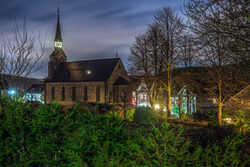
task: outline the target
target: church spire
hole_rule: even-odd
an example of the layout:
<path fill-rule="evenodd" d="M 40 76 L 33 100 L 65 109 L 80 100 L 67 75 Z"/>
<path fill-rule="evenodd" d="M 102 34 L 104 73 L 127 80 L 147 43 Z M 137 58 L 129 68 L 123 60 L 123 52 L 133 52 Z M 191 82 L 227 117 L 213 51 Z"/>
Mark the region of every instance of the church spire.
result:
<path fill-rule="evenodd" d="M 61 35 L 60 22 L 59 13 L 60 11 L 58 6 L 57 13 L 57 24 L 55 37 L 54 42 L 55 40 L 55 48 L 62 48 L 62 39 Z"/>
<path fill-rule="evenodd" d="M 59 8 L 58 6 L 57 13 L 57 26 L 56 30 L 55 41 L 62 41 L 61 33 L 60 24 L 59 12 L 60 12 Z"/>

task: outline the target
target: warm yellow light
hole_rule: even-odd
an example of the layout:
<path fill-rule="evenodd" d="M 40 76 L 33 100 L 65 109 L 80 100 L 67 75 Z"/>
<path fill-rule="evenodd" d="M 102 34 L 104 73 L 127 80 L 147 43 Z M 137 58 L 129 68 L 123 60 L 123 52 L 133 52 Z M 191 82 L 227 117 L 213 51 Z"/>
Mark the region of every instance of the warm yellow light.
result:
<path fill-rule="evenodd" d="M 155 110 L 156 110 L 160 109 L 160 105 L 159 104 L 155 104 Z"/>
<path fill-rule="evenodd" d="M 89 70 L 87 70 L 87 74 L 91 74 L 91 71 Z"/>

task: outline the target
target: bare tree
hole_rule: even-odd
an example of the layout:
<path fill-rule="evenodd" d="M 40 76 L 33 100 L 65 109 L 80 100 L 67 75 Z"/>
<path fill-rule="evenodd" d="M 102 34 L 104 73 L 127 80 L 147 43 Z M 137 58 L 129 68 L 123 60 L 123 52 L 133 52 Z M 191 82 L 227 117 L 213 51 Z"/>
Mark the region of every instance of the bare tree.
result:
<path fill-rule="evenodd" d="M 44 39 L 42 39 L 40 33 L 37 39 L 34 34 L 28 32 L 25 19 L 23 23 L 20 27 L 15 20 L 15 22 L 12 30 L 11 35 L 5 36 L 2 38 L 3 43 L 1 49 L 1 60 L 0 64 L 1 66 L 2 82 L 3 80 L 3 75 L 8 74 L 11 78 L 9 82 L 10 85 L 21 88 L 21 86 L 25 87 L 25 82 L 24 85 L 20 85 L 20 83 L 17 83 L 17 77 L 21 77 L 25 78 L 29 76 L 40 69 L 41 69 L 42 65 L 42 59 L 45 54 L 45 46 L 46 34 Z"/>
<path fill-rule="evenodd" d="M 215 0 L 190 0 L 185 7 L 185 13 L 189 20 L 189 28 L 196 36 L 197 43 L 200 50 L 200 62 L 207 70 L 207 74 L 206 79 L 209 86 L 208 89 L 212 97 L 216 98 L 218 106 L 218 120 L 220 125 L 222 125 L 222 110 L 223 104 L 233 93 L 241 83 L 240 82 L 241 78 L 239 62 L 241 64 L 249 61 L 249 44 L 249 35 L 247 38 L 245 34 L 249 34 L 249 25 L 247 29 L 249 22 L 248 15 L 246 15 L 247 6 L 247 2 L 243 0 L 238 0 L 234 1 L 230 0 L 223 0 L 219 1 Z M 248 71 L 249 67 L 247 67 Z"/>
<path fill-rule="evenodd" d="M 157 83 L 158 75 L 162 69 L 159 65 L 160 60 L 159 55 L 159 33 L 157 27 L 154 25 L 150 25 L 148 31 L 141 35 L 136 37 L 135 39 L 136 39 L 131 48 L 130 47 L 131 52 L 131 56 L 129 57 L 130 65 L 130 72 L 132 69 L 133 73 L 135 73 L 142 76 L 147 88 L 147 95 L 149 99 L 150 105 L 153 107 L 155 103 L 158 89 L 159 89 L 159 85 L 158 81 Z"/>
<path fill-rule="evenodd" d="M 168 93 L 167 104 L 167 112 L 169 117 L 171 117 L 171 101 L 172 91 L 174 83 L 173 76 L 173 70 L 177 65 L 179 62 L 179 51 L 181 39 L 181 36 L 183 32 L 184 28 L 184 26 L 181 19 L 177 14 L 175 15 L 173 11 L 168 7 L 164 8 L 156 13 L 155 16 L 156 23 L 159 27 L 162 32 L 163 38 L 162 44 L 161 47 L 161 54 L 163 54 L 164 58 L 164 65 L 165 77 L 162 81 L 164 82 L 162 82 L 166 89 Z"/>

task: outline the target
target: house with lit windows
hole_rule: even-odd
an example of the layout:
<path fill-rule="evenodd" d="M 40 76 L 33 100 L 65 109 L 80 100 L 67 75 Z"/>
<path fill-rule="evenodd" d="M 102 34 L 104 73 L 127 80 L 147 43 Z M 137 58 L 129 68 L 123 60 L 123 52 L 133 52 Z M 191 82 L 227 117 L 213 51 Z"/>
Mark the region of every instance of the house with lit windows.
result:
<path fill-rule="evenodd" d="M 71 106 L 77 103 L 96 102 L 101 103 L 126 105 L 130 101 L 128 92 L 129 78 L 122 62 L 121 58 L 98 59 L 92 60 L 85 60 L 81 61 L 67 62 L 67 57 L 63 49 L 63 42 L 61 34 L 59 12 L 57 18 L 57 24 L 55 38 L 54 40 L 55 44 L 55 49 L 51 54 L 49 58 L 48 69 L 48 77 L 45 83 L 45 103 L 49 103 L 53 101 L 57 101 L 61 104 L 67 106 Z"/>

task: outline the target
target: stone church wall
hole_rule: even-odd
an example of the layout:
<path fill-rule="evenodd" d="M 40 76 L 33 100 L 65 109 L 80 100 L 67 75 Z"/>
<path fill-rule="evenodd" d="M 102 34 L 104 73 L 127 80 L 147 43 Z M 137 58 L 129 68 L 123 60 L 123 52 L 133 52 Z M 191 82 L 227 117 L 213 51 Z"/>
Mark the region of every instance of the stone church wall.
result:
<path fill-rule="evenodd" d="M 76 103 L 79 102 L 96 102 L 96 87 L 99 86 L 100 86 L 100 103 L 105 103 L 104 94 L 105 85 L 104 82 L 55 82 L 51 83 L 50 82 L 46 83 L 46 103 L 50 103 L 52 100 L 52 87 L 54 87 L 55 92 L 54 101 L 59 101 L 61 104 L 66 105 L 71 105 Z M 76 89 L 76 99 L 77 100 L 73 101 L 72 96 L 72 90 L 74 86 Z M 84 99 L 84 87 L 87 86 L 87 90 L 88 100 L 86 101 Z M 65 100 L 62 100 L 62 89 L 63 85 L 65 89 Z"/>
<path fill-rule="evenodd" d="M 113 85 L 118 78 L 120 76 L 129 81 L 129 78 L 125 69 L 121 61 L 119 61 L 113 71 L 111 75 L 108 80 L 108 86 L 107 99 L 108 97 L 107 101 L 108 103 L 112 103 L 114 101 L 113 96 L 114 92 L 113 91 Z M 119 97 L 121 97 L 121 93 L 126 91 L 126 92 L 129 90 L 126 90 L 127 86 L 119 86 Z"/>

